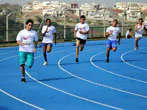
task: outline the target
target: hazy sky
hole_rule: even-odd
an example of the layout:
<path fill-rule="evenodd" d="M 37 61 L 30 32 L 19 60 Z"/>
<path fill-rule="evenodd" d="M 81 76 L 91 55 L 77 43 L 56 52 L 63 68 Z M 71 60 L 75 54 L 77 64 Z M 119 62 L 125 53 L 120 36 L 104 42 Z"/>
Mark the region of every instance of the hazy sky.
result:
<path fill-rule="evenodd" d="M 87 3 L 91 4 L 93 2 L 101 4 L 106 4 L 107 8 L 109 5 L 109 7 L 114 5 L 116 2 L 126 1 L 129 2 L 127 1 L 132 2 L 140 2 L 147 3 L 147 0 L 38 0 L 41 1 L 58 1 L 62 2 L 71 3 L 73 1 L 75 1 L 79 3 L 80 4 Z M 34 1 L 32 0 L 0 0 L 0 4 L 4 3 L 8 2 L 6 3 L 17 4 L 24 4 L 30 1 Z"/>

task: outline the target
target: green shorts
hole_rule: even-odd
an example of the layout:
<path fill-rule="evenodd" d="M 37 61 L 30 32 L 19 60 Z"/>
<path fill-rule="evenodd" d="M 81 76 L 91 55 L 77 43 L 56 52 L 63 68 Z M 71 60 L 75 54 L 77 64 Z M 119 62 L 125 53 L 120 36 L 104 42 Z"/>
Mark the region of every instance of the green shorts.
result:
<path fill-rule="evenodd" d="M 25 64 L 30 67 L 32 67 L 34 62 L 34 53 L 32 52 L 19 52 L 19 58 L 20 66 L 24 64 Z"/>

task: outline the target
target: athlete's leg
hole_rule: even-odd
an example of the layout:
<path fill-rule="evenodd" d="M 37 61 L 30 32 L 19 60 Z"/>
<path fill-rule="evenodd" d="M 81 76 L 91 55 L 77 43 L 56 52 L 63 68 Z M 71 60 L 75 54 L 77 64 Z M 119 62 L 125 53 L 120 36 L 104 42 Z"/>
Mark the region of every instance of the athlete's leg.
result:
<path fill-rule="evenodd" d="M 47 54 L 46 56 L 47 45 L 43 45 L 43 54 L 45 62 L 47 62 Z"/>
<path fill-rule="evenodd" d="M 22 78 L 25 78 L 25 64 L 21 64 L 23 65 L 20 65 L 20 70 L 22 74 Z"/>
<path fill-rule="evenodd" d="M 109 62 L 110 50 L 112 49 L 108 48 L 106 50 L 106 62 Z"/>
<path fill-rule="evenodd" d="M 112 49 L 115 53 L 117 49 L 118 48 L 114 47 Z"/>
<path fill-rule="evenodd" d="M 106 45 L 107 49 L 106 47 L 106 61 L 108 64 L 109 61 L 110 51 L 112 48 L 112 41 L 108 39 Z"/>
<path fill-rule="evenodd" d="M 50 45 L 47 45 L 47 52 L 50 53 L 52 49 L 52 44 L 48 44 Z"/>
<path fill-rule="evenodd" d="M 138 44 L 139 38 L 135 38 L 135 50 L 139 49 L 138 48 Z"/>
<path fill-rule="evenodd" d="M 86 43 L 86 40 L 81 40 L 80 42 L 81 46 L 80 47 L 80 51 L 83 51 L 84 47 Z"/>
<path fill-rule="evenodd" d="M 119 46 L 120 44 L 120 42 L 121 38 L 119 36 L 118 41 Z"/>
<path fill-rule="evenodd" d="M 83 51 L 84 47 L 84 44 L 81 44 L 80 49 L 80 51 Z"/>
<path fill-rule="evenodd" d="M 26 57 L 26 53 L 24 52 L 19 52 L 19 57 L 20 69 L 22 76 L 21 82 L 25 82 L 26 81 L 25 78 L 25 63 L 27 58 Z"/>
<path fill-rule="evenodd" d="M 32 67 L 34 63 L 34 53 L 27 53 L 27 59 L 26 63 L 29 68 L 33 68 Z"/>
<path fill-rule="evenodd" d="M 80 42 L 81 41 L 77 39 L 76 42 L 76 62 L 78 62 L 79 50 Z"/>
<path fill-rule="evenodd" d="M 113 40 L 111 46 L 113 51 L 115 52 L 117 49 L 117 41 L 115 40 L 114 42 Z"/>

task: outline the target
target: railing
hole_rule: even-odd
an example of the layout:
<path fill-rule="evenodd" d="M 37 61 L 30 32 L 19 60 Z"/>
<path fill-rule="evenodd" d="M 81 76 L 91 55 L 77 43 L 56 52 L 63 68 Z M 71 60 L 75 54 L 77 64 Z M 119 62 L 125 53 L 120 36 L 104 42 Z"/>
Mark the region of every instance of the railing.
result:
<path fill-rule="evenodd" d="M 5 43 L 9 43 L 12 42 L 16 42 L 16 37 L 20 30 L 0 30 L 0 45 L 5 46 Z M 56 27 L 57 33 L 57 40 L 67 41 L 71 41 L 74 40 L 74 27 L 70 27 L 66 28 L 66 38 L 64 38 L 64 26 L 63 28 L 61 27 Z M 101 27 L 90 27 L 90 32 L 88 36 L 89 39 L 96 38 L 104 38 L 105 31 L 108 26 L 107 25 L 104 29 L 104 26 L 99 26 Z M 134 28 L 133 24 L 132 26 L 126 26 L 120 27 L 122 31 L 123 29 L 122 36 L 125 36 L 126 31 L 130 28 L 134 29 L 132 28 Z M 38 33 L 39 39 L 41 42 L 42 38 L 41 30 L 36 30 Z M 8 37 L 9 41 L 7 42 L 6 39 L 6 34 L 8 31 Z"/>

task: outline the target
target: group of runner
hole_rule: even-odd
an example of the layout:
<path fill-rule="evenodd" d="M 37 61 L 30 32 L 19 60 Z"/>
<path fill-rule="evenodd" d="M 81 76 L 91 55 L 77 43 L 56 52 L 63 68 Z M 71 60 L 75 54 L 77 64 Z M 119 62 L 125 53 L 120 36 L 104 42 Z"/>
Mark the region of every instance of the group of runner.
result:
<path fill-rule="evenodd" d="M 19 58 L 20 68 L 22 75 L 21 82 L 26 82 L 25 73 L 25 65 L 27 65 L 30 69 L 33 65 L 34 59 L 34 52 L 38 51 L 36 50 L 38 38 L 37 32 L 33 30 L 32 29 L 33 25 L 33 21 L 30 19 L 29 18 L 26 22 L 26 24 L 25 29 L 20 31 L 17 36 L 16 40 L 19 46 Z M 44 66 L 48 65 L 47 54 L 46 54 L 47 52 L 50 53 L 52 49 L 53 43 L 57 44 L 56 43 L 56 29 L 55 27 L 51 25 L 51 19 L 46 19 L 46 26 L 45 24 L 42 28 L 42 34 L 43 38 L 42 42 L 44 61 L 43 66 Z M 80 17 L 80 22 L 77 24 L 76 25 L 74 31 L 74 38 L 76 38 L 76 55 L 75 62 L 79 62 L 79 48 L 81 52 L 83 50 L 86 43 L 87 37 L 89 33 L 89 26 L 86 22 L 86 19 L 84 15 L 83 15 L 81 16 Z M 119 27 L 117 27 L 118 22 L 116 19 L 112 21 L 112 25 L 106 29 L 106 36 L 108 39 L 106 43 L 106 60 L 107 64 L 109 62 L 110 50 L 112 50 L 115 52 L 117 49 L 117 43 L 120 45 L 121 32 Z M 144 19 L 140 18 L 134 29 L 135 33 L 135 50 L 137 50 L 139 46 L 138 43 L 139 40 L 143 37 L 142 35 L 144 31 L 144 28 L 147 32 L 147 28 L 143 25 L 143 20 Z"/>

